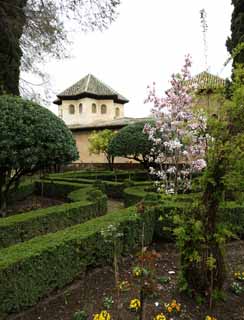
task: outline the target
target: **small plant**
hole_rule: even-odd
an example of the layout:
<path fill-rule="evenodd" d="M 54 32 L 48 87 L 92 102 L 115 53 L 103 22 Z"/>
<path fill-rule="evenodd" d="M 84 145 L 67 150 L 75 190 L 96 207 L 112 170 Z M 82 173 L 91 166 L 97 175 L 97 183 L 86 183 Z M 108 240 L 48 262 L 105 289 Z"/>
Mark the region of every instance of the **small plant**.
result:
<path fill-rule="evenodd" d="M 121 281 L 119 284 L 119 288 L 121 292 L 122 291 L 125 292 L 130 290 L 130 284 L 126 279 L 125 281 Z"/>
<path fill-rule="evenodd" d="M 117 304 L 116 303 L 118 318 L 119 319 L 121 304 L 120 300 L 119 275 L 119 270 L 118 259 L 120 252 L 121 248 L 120 243 L 120 238 L 123 237 L 123 233 L 119 232 L 118 227 L 119 229 L 119 226 L 110 224 L 106 229 L 101 230 L 101 234 L 105 241 L 113 245 L 113 259 L 114 275 L 114 279 L 116 292 Z M 100 318 L 97 319 L 101 320 Z"/>
<path fill-rule="evenodd" d="M 138 278 L 142 276 L 143 272 L 143 269 L 139 266 L 135 266 L 132 270 L 132 272 L 133 276 Z"/>
<path fill-rule="evenodd" d="M 220 301 L 224 301 L 226 300 L 226 296 L 224 292 L 220 290 L 216 289 L 214 291 L 213 289 L 212 297 L 213 301 L 217 301 L 216 302 Z"/>
<path fill-rule="evenodd" d="M 166 284 L 170 282 L 170 277 L 164 276 L 160 276 L 159 275 L 158 280 L 161 285 Z"/>
<path fill-rule="evenodd" d="M 218 319 L 212 316 L 207 315 L 205 318 L 205 320 L 216 320 Z"/>
<path fill-rule="evenodd" d="M 181 304 L 177 303 L 177 302 L 174 298 L 170 303 L 166 303 L 165 306 L 167 312 L 171 314 L 173 313 L 177 313 L 181 311 Z"/>
<path fill-rule="evenodd" d="M 201 305 L 205 303 L 205 298 L 204 297 L 200 295 L 196 295 L 195 300 L 197 305 Z"/>
<path fill-rule="evenodd" d="M 136 299 L 132 299 L 130 302 L 129 309 L 134 312 L 137 312 L 141 307 L 141 303 L 139 299 L 135 298 Z"/>
<path fill-rule="evenodd" d="M 111 318 L 110 312 L 109 314 L 106 310 L 103 310 L 99 313 L 94 315 L 93 320 L 110 320 Z"/>
<path fill-rule="evenodd" d="M 244 281 L 244 272 L 241 272 L 239 271 L 234 273 L 234 278 L 239 281 Z"/>
<path fill-rule="evenodd" d="M 161 313 L 157 315 L 152 319 L 155 320 L 166 320 L 166 316 L 162 313 Z"/>
<path fill-rule="evenodd" d="M 244 293 L 244 287 L 239 283 L 235 281 L 234 281 L 231 286 L 231 289 L 236 295 L 240 295 L 243 291 Z"/>
<path fill-rule="evenodd" d="M 75 313 L 72 318 L 72 320 L 87 320 L 88 318 L 88 317 L 87 313 L 83 310 L 80 310 L 76 312 Z"/>
<path fill-rule="evenodd" d="M 64 302 L 66 306 L 68 303 L 68 297 L 70 296 L 70 292 L 69 291 L 65 291 L 64 294 Z"/>
<path fill-rule="evenodd" d="M 111 308 L 114 303 L 113 297 L 111 296 L 106 296 L 105 298 L 104 296 L 103 305 L 106 309 L 111 309 Z"/>

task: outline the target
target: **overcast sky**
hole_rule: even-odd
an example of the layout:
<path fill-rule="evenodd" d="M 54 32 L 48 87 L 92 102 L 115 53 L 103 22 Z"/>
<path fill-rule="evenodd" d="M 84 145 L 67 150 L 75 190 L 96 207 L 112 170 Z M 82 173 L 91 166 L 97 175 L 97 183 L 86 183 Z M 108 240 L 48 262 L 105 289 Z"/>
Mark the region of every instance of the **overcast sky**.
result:
<path fill-rule="evenodd" d="M 200 20 L 200 10 L 204 8 L 207 14 L 208 31 L 207 35 L 208 49 L 208 64 L 210 72 L 225 78 L 230 75 L 230 67 L 223 68 L 224 63 L 228 56 L 225 45 L 226 38 L 230 35 L 230 26 L 232 10 L 231 0 L 122 0 L 117 20 L 112 24 L 108 30 L 102 33 L 97 32 L 84 35 L 78 32 L 73 37 L 73 43 L 69 48 L 72 58 L 60 61 L 52 61 L 45 67 L 51 76 L 53 93 L 59 93 L 89 73 L 93 74 L 130 100 L 125 106 L 125 116 L 147 116 L 150 112 L 150 106 L 144 104 L 148 85 L 155 81 L 159 90 L 163 92 L 167 89 L 171 73 L 178 72 L 184 61 L 185 54 L 190 53 L 193 58 L 192 75 L 204 71 L 204 55 L 203 38 Z M 57 106 L 50 109 L 56 110 Z"/>

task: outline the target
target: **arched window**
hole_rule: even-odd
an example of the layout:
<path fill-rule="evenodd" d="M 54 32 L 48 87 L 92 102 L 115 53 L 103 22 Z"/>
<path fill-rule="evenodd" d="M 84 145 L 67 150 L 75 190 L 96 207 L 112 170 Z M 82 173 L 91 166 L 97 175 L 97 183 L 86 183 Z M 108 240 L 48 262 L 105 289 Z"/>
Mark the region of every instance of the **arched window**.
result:
<path fill-rule="evenodd" d="M 104 104 L 102 104 L 101 107 L 101 114 L 106 114 L 107 112 L 107 106 Z"/>
<path fill-rule="evenodd" d="M 120 109 L 117 107 L 115 110 L 115 116 L 118 117 L 120 116 Z"/>
<path fill-rule="evenodd" d="M 83 106 L 81 102 L 79 105 L 79 113 L 80 115 L 83 111 Z"/>
<path fill-rule="evenodd" d="M 96 113 L 97 111 L 97 107 L 95 103 L 93 103 L 92 106 L 92 113 Z"/>
<path fill-rule="evenodd" d="M 69 107 L 69 114 L 75 114 L 75 106 L 72 104 L 70 104 Z"/>

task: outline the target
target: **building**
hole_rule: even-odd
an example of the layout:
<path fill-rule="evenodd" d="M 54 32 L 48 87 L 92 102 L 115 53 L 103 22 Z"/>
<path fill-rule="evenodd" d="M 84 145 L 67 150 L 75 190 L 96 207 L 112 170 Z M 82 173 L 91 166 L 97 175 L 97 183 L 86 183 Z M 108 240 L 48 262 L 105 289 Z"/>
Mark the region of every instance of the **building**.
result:
<path fill-rule="evenodd" d="M 54 102 L 59 108 L 59 115 L 70 129 L 75 139 L 80 156 L 78 163 L 90 164 L 107 163 L 105 156 L 101 154 L 99 155 L 90 154 L 89 149 L 89 137 L 95 131 L 110 129 L 116 131 L 129 124 L 146 120 L 150 118 L 132 118 L 124 117 L 124 105 L 130 101 L 124 97 L 113 89 L 91 74 L 89 74 L 79 81 L 59 94 Z M 192 78 L 188 83 L 197 85 L 197 93 L 194 97 L 194 105 L 198 108 L 205 109 L 209 115 L 218 115 L 219 106 L 223 103 L 223 98 L 218 94 L 224 90 L 225 80 L 208 72 L 205 71 Z M 115 163 L 127 163 L 130 161 L 125 158 L 116 158 Z"/>
<path fill-rule="evenodd" d="M 99 131 L 99 130 L 110 129 L 116 131 L 129 124 L 144 120 L 141 118 L 137 119 L 124 117 L 124 104 L 130 101 L 91 74 L 89 74 L 67 89 L 57 95 L 57 99 L 53 102 L 59 106 L 59 115 L 70 129 L 72 132 L 75 139 L 80 156 L 79 163 L 103 163 L 107 162 L 105 156 L 101 154 L 99 155 L 89 154 L 89 137 L 94 130 Z M 123 163 L 128 163 L 130 160 L 123 158 L 116 158 L 114 162 Z"/>
<path fill-rule="evenodd" d="M 225 99 L 223 95 L 219 94 L 224 92 L 225 88 L 225 80 L 221 78 L 206 71 L 204 71 L 192 78 L 189 82 L 192 86 L 192 84 L 196 85 L 197 90 L 194 96 L 194 104 L 197 108 L 205 110 L 209 116 L 218 115 L 220 107 L 223 103 Z"/>

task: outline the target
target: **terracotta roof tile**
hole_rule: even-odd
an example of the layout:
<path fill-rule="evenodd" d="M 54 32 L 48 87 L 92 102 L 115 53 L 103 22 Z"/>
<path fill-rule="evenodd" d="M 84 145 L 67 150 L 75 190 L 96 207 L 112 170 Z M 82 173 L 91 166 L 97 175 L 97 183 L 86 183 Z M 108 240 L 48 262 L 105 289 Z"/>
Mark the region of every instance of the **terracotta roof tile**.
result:
<path fill-rule="evenodd" d="M 88 74 L 83 78 L 70 87 L 65 90 L 56 96 L 60 99 L 64 99 L 68 97 L 70 98 L 73 97 L 91 95 L 98 97 L 114 97 L 114 99 L 120 101 L 124 103 L 128 102 L 128 99 L 121 95 L 113 89 L 91 74 Z"/>
<path fill-rule="evenodd" d="M 211 74 L 208 72 L 205 71 L 197 75 L 187 82 L 191 84 L 195 84 L 199 87 L 197 87 L 198 90 L 215 89 L 219 89 L 224 87 L 225 85 L 225 80 L 221 78 L 218 76 Z"/>

